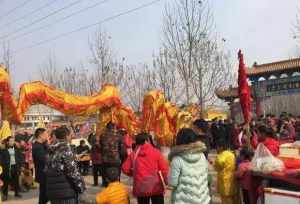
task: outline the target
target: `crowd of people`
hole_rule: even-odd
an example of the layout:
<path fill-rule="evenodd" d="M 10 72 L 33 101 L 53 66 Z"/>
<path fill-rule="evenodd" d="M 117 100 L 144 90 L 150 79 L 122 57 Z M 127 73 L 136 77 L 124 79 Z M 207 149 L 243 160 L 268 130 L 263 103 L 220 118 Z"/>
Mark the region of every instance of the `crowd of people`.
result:
<path fill-rule="evenodd" d="M 53 204 L 80 204 L 80 195 L 87 189 L 83 176 L 89 175 L 91 162 L 94 187 L 99 185 L 99 179 L 101 175 L 101 186 L 105 188 L 95 196 L 96 204 L 129 204 L 129 195 L 128 188 L 122 183 L 121 173 L 133 178 L 133 187 L 132 192 L 139 204 L 164 204 L 165 189 L 171 190 L 171 204 L 201 203 L 206 204 L 211 203 L 212 197 L 211 187 L 212 179 L 209 174 L 209 165 L 212 164 L 217 173 L 217 189 L 223 204 L 238 204 L 241 200 L 237 182 L 242 190 L 242 199 L 244 204 L 253 203 L 244 175 L 251 167 L 251 160 L 253 156 L 253 152 L 259 143 L 263 143 L 273 155 L 277 156 L 279 152 L 279 144 L 286 142 L 291 142 L 299 138 L 300 118 L 284 113 L 279 118 L 269 115 L 254 120 L 249 124 L 237 124 L 231 121 L 214 120 L 210 123 L 200 118 L 194 121 L 192 127 L 179 130 L 176 136 L 176 140 L 167 158 L 162 152 L 160 147 L 155 142 L 153 136 L 147 133 L 140 133 L 131 138 L 124 129 L 117 129 L 116 125 L 111 122 L 107 124 L 106 131 L 100 135 L 91 134 L 88 140 L 90 144 L 86 144 L 86 140 L 81 140 L 78 147 L 72 145 L 72 131 L 65 126 L 59 127 L 49 133 L 46 129 L 40 128 L 36 129 L 33 136 L 27 135 L 21 139 L 17 137 L 8 137 L 0 146 L 0 164 L 2 168 L 1 180 L 3 181 L 2 190 L 2 200 L 6 201 L 8 197 L 8 191 L 13 190 L 16 197 L 21 197 L 21 193 L 34 188 L 39 184 L 39 204 L 47 204 L 49 200 Z M 213 162 L 209 157 L 209 153 L 216 150 L 217 156 Z M 83 159 L 90 154 L 90 159 Z"/>
<path fill-rule="evenodd" d="M 272 130 L 272 135 L 281 143 L 286 143 L 295 141 L 300 139 L 300 116 L 297 117 L 287 113 L 283 112 L 279 117 L 269 114 L 265 116 L 261 116 L 257 119 L 253 119 L 250 124 L 251 145 L 255 148 L 258 143 L 258 128 L 262 126 L 270 127 Z M 231 120 L 219 120 L 215 119 L 211 124 L 210 131 L 210 136 L 209 140 L 212 146 L 215 147 L 216 141 L 219 138 L 223 138 L 226 143 L 230 149 L 239 149 L 247 143 L 247 132 L 246 134 L 247 128 L 246 124 L 236 122 Z"/>

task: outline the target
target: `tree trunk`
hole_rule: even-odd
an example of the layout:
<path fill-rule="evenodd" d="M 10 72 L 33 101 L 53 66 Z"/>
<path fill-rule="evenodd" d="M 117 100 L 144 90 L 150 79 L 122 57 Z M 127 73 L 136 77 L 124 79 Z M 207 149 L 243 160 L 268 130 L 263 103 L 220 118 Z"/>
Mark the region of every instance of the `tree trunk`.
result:
<path fill-rule="evenodd" d="M 204 114 L 204 109 L 203 94 L 203 81 L 202 70 L 200 67 L 198 78 L 199 76 L 199 86 L 200 84 L 199 91 L 200 91 L 199 96 L 201 97 L 199 97 L 200 113 L 201 118 L 203 118 Z"/>
<path fill-rule="evenodd" d="M 189 84 L 188 80 L 185 80 L 185 84 L 186 94 L 186 105 L 189 105 L 190 103 L 190 97 L 189 88 Z"/>

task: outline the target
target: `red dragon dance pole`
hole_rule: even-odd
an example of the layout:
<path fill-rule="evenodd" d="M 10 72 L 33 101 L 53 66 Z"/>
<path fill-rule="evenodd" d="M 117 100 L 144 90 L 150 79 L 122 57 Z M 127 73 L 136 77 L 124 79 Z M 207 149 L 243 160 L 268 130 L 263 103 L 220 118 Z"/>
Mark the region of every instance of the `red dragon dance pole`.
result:
<path fill-rule="evenodd" d="M 244 62 L 244 58 L 242 53 L 241 50 L 239 50 L 238 55 L 239 61 L 238 80 L 238 90 L 240 103 L 244 119 L 246 129 L 247 133 L 247 144 L 249 148 L 251 147 L 250 143 L 250 139 L 251 135 L 250 133 L 249 124 L 251 120 L 251 92 L 250 88 L 248 84 L 246 70 Z"/>

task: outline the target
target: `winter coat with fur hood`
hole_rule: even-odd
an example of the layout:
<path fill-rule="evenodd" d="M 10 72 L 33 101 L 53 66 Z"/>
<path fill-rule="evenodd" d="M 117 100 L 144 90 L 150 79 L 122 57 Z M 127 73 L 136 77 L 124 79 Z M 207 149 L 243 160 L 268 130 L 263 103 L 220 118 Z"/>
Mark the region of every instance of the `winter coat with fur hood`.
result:
<path fill-rule="evenodd" d="M 183 145 L 179 145 L 174 147 L 171 151 L 169 158 L 171 162 L 169 178 L 169 185 L 173 186 L 172 195 L 172 204 L 187 204 L 185 203 L 194 204 L 209 204 L 210 200 L 208 182 L 208 163 L 203 152 L 206 150 L 206 146 L 201 142 L 196 142 L 191 144 Z"/>

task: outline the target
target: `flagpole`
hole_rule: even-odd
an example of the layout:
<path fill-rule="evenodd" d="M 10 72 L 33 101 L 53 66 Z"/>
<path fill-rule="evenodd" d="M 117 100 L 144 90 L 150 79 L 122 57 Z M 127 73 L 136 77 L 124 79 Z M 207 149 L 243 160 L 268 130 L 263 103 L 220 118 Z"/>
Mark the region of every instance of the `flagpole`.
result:
<path fill-rule="evenodd" d="M 246 130 L 247 142 L 247 146 L 250 150 L 251 146 L 251 140 L 250 142 L 251 134 L 250 130 L 251 112 L 251 92 L 247 79 L 247 75 L 242 52 L 239 49 L 238 56 L 239 61 L 238 80 L 238 89 L 240 102 L 243 114 L 245 124 L 244 125 L 245 130 Z"/>

